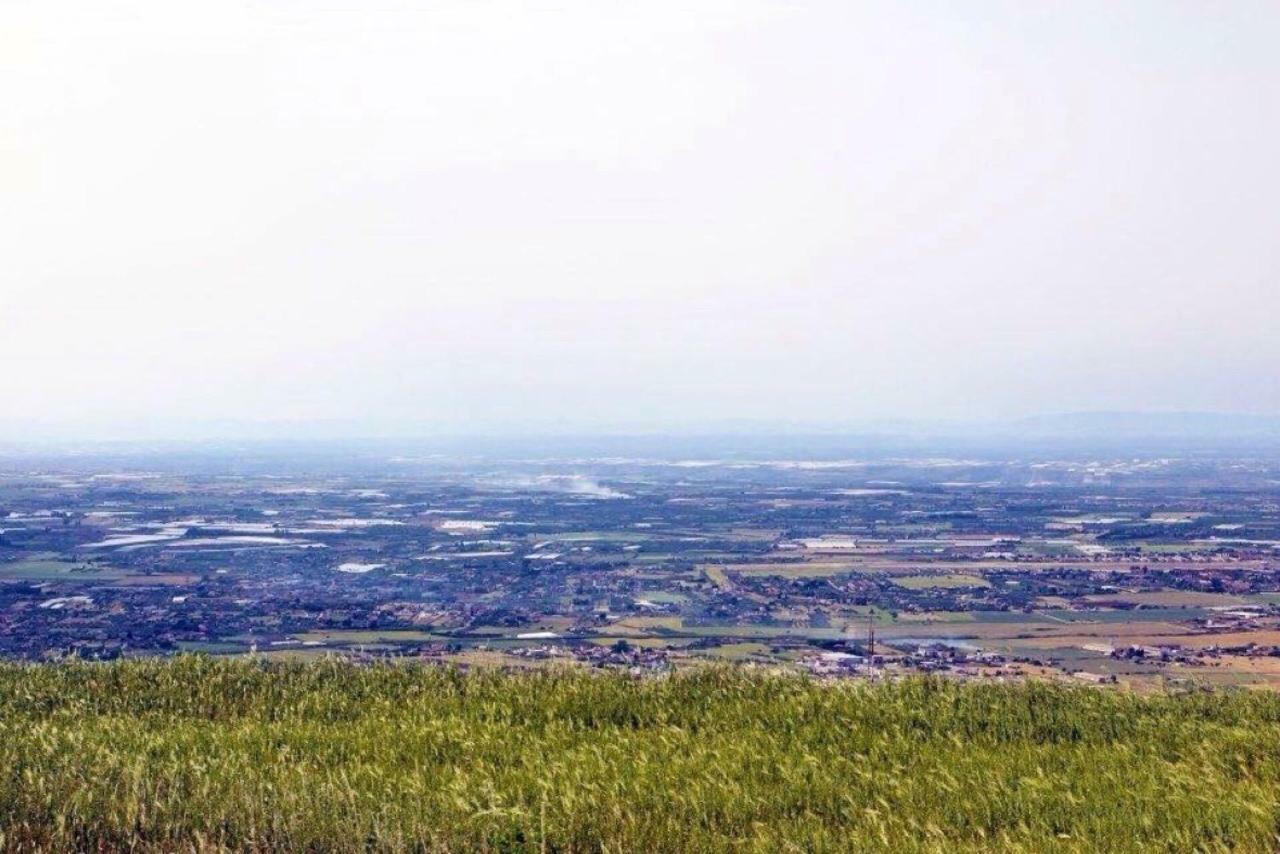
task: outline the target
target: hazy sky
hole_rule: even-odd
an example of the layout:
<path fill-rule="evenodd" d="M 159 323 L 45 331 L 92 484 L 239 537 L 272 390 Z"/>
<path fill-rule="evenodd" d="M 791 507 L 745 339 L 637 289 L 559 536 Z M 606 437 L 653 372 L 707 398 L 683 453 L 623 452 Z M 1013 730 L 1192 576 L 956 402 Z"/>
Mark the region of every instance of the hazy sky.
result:
<path fill-rule="evenodd" d="M 1089 409 L 1280 410 L 1280 3 L 1260 2 L 689 2 L 243 2 L 7 0 L 0 5 L 0 416 L 102 424 L 120 420 L 351 419 L 365 425 L 490 429 L 527 425 L 693 424 L 735 418 L 820 422 L 883 417 L 973 417 Z"/>

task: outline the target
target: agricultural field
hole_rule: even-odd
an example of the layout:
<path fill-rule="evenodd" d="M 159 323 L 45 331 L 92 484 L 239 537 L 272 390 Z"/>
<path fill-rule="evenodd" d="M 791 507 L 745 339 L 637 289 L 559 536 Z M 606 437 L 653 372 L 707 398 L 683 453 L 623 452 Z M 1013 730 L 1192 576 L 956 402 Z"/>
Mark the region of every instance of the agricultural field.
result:
<path fill-rule="evenodd" d="M 916 575 L 896 577 L 892 580 L 897 585 L 910 589 L 919 590 L 933 588 L 980 588 L 989 587 L 990 583 L 983 577 L 976 575 L 968 575 L 952 573 L 944 575 Z"/>
<path fill-rule="evenodd" d="M 66 583 L 89 583 L 105 581 L 116 581 L 123 577 L 125 573 L 84 562 L 68 560 L 55 553 L 39 553 L 0 564 L 0 578 L 16 581 L 58 581 Z"/>

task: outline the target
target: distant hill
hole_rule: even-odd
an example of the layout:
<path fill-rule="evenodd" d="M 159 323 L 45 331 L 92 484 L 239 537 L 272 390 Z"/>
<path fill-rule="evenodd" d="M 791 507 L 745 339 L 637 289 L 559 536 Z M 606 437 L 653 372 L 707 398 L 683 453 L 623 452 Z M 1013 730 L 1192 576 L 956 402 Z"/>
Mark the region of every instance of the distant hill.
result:
<path fill-rule="evenodd" d="M 1280 439 L 1280 416 L 1193 412 L 1157 413 L 1127 412 L 1080 412 L 1024 418 L 1006 422 L 1003 431 L 1030 437 L 1096 438 L 1104 439 L 1159 437 L 1185 439 Z"/>
<path fill-rule="evenodd" d="M 83 434 L 63 425 L 0 418 L 0 455 L 90 455 L 149 460 L 165 456 L 248 459 L 325 458 L 382 462 L 390 455 L 438 454 L 449 457 L 551 457 L 632 456 L 654 458 L 811 458 L 925 456 L 960 454 L 990 457 L 1057 455 L 1221 453 L 1225 455 L 1280 452 L 1280 416 L 1197 412 L 1158 413 L 1113 411 L 1051 414 L 1009 419 L 861 419 L 835 423 L 798 420 L 724 420 L 683 425 L 618 425 L 596 429 L 551 429 L 534 425 L 519 433 L 508 430 L 441 431 L 408 425 L 398 431 L 376 430 L 367 425 L 326 421 L 292 423 L 220 422 L 181 428 L 165 423 L 140 424 L 137 430 Z"/>

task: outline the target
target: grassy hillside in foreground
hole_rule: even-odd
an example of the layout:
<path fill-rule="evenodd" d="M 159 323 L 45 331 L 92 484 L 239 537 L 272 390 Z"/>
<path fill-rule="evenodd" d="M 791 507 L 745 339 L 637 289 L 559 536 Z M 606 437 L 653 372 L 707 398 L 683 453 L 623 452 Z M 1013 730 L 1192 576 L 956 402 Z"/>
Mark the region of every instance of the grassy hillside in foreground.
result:
<path fill-rule="evenodd" d="M 100 665 L 0 666 L 0 849 L 153 849 L 714 851 L 719 850 L 1275 850 L 1280 819 L 1280 697 L 1244 693 L 1151 698 L 1051 685 L 960 685 L 920 679 L 891 684 L 825 683 L 725 669 L 647 680 L 584 673 L 468 674 L 430 667 L 260 663 L 194 657 Z"/>

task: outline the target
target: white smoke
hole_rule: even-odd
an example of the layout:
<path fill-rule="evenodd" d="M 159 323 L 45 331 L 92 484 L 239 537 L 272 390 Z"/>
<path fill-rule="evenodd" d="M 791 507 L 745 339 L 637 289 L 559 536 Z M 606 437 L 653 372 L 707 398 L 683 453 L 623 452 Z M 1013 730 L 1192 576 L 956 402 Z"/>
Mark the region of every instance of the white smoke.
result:
<path fill-rule="evenodd" d="M 570 475 L 566 476 L 543 476 L 558 484 L 558 488 L 553 487 L 553 491 L 564 491 L 572 494 L 604 499 L 630 499 L 631 495 L 601 484 L 592 478 L 578 475 Z"/>
<path fill-rule="evenodd" d="M 560 493 L 571 495 L 608 500 L 629 499 L 633 496 L 602 484 L 588 476 L 574 474 L 572 475 L 542 475 L 535 477 L 523 477 L 505 478 L 495 481 L 489 481 L 490 485 L 506 489 Z"/>

